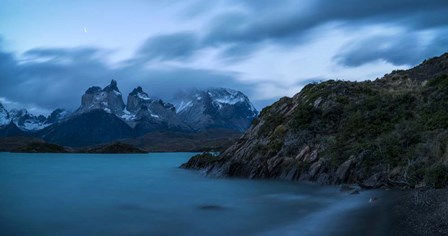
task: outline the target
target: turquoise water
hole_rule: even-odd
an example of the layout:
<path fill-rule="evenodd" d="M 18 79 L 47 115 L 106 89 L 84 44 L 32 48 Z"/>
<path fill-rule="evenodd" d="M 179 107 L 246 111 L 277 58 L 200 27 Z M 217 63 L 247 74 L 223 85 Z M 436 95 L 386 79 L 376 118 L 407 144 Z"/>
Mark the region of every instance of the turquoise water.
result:
<path fill-rule="evenodd" d="M 202 176 L 199 172 L 179 169 L 179 165 L 189 159 L 193 153 L 156 153 L 136 155 L 70 154 L 22 154 L 0 153 L 0 235 L 346 235 L 353 234 L 381 235 L 385 220 L 385 204 L 368 204 L 369 197 L 378 196 L 379 192 L 367 191 L 357 195 L 349 195 L 339 192 L 337 188 L 277 181 L 260 181 L 236 179 L 214 179 Z"/>

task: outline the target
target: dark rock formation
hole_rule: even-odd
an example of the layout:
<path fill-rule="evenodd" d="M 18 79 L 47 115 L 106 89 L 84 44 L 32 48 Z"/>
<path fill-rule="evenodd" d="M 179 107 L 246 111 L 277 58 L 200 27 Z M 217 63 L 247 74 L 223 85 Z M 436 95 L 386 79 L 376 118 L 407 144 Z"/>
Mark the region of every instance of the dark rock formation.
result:
<path fill-rule="evenodd" d="M 101 153 L 116 154 L 125 153 L 123 154 L 130 153 L 147 153 L 147 152 L 129 144 L 117 142 L 117 143 L 108 144 L 106 145 L 88 149 L 81 152 L 92 153 Z"/>

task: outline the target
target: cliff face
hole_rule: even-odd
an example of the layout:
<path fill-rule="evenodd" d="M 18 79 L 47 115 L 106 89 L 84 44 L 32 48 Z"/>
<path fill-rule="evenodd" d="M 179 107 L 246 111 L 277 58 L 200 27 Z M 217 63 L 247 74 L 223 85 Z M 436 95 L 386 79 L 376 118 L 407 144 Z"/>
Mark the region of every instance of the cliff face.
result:
<path fill-rule="evenodd" d="M 194 157 L 181 167 L 205 170 L 208 174 L 218 176 L 234 176 L 250 178 L 271 178 L 293 180 L 315 181 L 322 184 L 356 183 L 366 187 L 396 186 L 409 187 L 424 185 L 435 187 L 442 187 L 448 185 L 448 53 L 439 57 L 431 59 L 412 69 L 405 71 L 395 71 L 378 80 L 361 82 L 331 81 L 307 85 L 302 91 L 291 98 L 285 97 L 263 110 L 245 134 L 233 145 L 218 157 L 203 155 Z"/>

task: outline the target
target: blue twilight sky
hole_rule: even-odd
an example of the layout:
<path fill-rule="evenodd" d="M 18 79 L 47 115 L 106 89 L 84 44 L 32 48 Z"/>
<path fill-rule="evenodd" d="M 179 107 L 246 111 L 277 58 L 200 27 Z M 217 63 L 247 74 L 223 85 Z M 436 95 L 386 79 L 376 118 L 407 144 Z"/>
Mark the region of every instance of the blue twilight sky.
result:
<path fill-rule="evenodd" d="M 45 113 L 56 108 L 76 109 L 85 90 L 92 85 L 106 86 L 111 79 L 116 79 L 125 99 L 132 88 L 140 85 L 151 95 L 169 100 L 178 89 L 217 87 L 227 87 L 244 91 L 259 109 L 283 96 L 293 96 L 308 82 L 332 79 L 355 80 L 375 79 L 394 69 L 403 69 L 416 65 L 426 58 L 436 56 L 448 51 L 448 0 L 337 0 L 104 0 L 0 0 L 0 101 L 9 108 L 25 107 L 36 113 Z"/>

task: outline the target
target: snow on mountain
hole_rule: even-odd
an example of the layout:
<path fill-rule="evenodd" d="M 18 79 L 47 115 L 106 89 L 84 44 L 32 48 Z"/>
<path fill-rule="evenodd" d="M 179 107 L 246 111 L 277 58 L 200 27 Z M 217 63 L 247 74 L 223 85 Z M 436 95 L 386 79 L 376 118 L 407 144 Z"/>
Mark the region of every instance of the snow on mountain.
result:
<path fill-rule="evenodd" d="M 46 117 L 42 115 L 36 116 L 32 114 L 31 114 L 25 109 L 13 109 L 9 112 L 12 122 L 17 125 L 20 129 L 28 131 L 34 131 L 42 129 L 50 125 L 50 124 L 46 123 L 47 118 Z"/>
<path fill-rule="evenodd" d="M 141 87 L 136 87 L 128 96 L 126 110 L 130 114 L 126 114 L 120 117 L 132 122 L 128 122 L 135 125 L 142 133 L 149 131 L 160 130 L 192 130 L 187 125 L 183 123 L 177 115 L 173 104 L 165 102 L 160 99 L 150 97 Z"/>
<path fill-rule="evenodd" d="M 35 131 L 40 130 L 60 121 L 65 118 L 70 114 L 68 111 L 61 109 L 57 109 L 51 113 L 48 117 L 41 115 L 34 115 L 30 113 L 25 109 L 13 109 L 8 112 L 6 108 L 0 103 L 0 126 L 5 127 L 12 122 L 20 129 L 24 131 Z"/>
<path fill-rule="evenodd" d="M 197 130 L 202 130 L 210 128 L 228 128 L 243 131 L 248 127 L 253 119 L 257 116 L 258 112 L 247 97 L 241 92 L 236 90 L 224 88 L 213 88 L 206 90 L 198 90 L 184 91 L 177 94 L 174 99 L 177 113 L 185 122 Z"/>
<path fill-rule="evenodd" d="M 189 108 L 193 106 L 193 102 L 191 101 L 187 101 L 181 100 L 177 106 L 176 107 L 176 113 L 180 113 L 184 110 Z"/>
<path fill-rule="evenodd" d="M 4 106 L 0 103 L 0 126 L 8 125 L 9 124 L 11 120 L 9 114 L 9 113 Z"/>
<path fill-rule="evenodd" d="M 90 112 L 101 110 L 117 117 L 135 130 L 137 135 L 142 135 L 154 131 L 180 131 L 189 132 L 214 128 L 225 128 L 242 131 L 246 129 L 258 113 L 249 100 L 242 92 L 236 90 L 221 88 L 216 88 L 205 90 L 194 90 L 181 93 L 176 98 L 176 106 L 172 104 L 151 96 L 140 87 L 135 88 L 128 96 L 126 106 L 123 101 L 122 94 L 118 88 L 116 80 L 112 80 L 110 84 L 103 88 L 96 86 L 88 88 L 82 97 L 80 107 L 72 114 L 62 109 L 55 109 L 48 117 L 30 114 L 26 109 L 8 111 L 0 103 L 0 126 L 4 127 L 12 122 L 20 129 L 24 131 L 37 131 L 58 123 L 63 123 L 70 120 L 87 117 Z M 106 114 L 99 117 L 110 117 Z"/>

